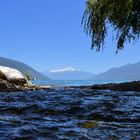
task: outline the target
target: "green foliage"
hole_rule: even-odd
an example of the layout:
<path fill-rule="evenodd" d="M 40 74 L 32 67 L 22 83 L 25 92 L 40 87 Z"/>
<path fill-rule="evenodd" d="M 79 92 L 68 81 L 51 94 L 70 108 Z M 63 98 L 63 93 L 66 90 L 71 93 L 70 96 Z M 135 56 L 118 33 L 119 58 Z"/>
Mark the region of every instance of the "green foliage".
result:
<path fill-rule="evenodd" d="M 25 75 L 28 81 L 29 80 L 30 82 L 31 78 L 30 74 L 26 73 Z"/>
<path fill-rule="evenodd" d="M 83 25 L 84 23 L 84 28 L 86 33 L 91 36 L 92 40 L 92 48 L 96 48 L 97 51 L 100 51 L 104 44 L 105 38 L 107 34 L 107 25 L 108 23 L 111 24 L 111 25 L 115 31 L 117 31 L 116 37 L 117 41 L 117 52 L 120 48 L 121 50 L 124 46 L 124 44 L 127 40 L 130 42 L 133 40 L 139 39 L 140 35 L 140 0 L 87 0 L 86 7 L 86 9 L 83 16 L 82 23 Z"/>

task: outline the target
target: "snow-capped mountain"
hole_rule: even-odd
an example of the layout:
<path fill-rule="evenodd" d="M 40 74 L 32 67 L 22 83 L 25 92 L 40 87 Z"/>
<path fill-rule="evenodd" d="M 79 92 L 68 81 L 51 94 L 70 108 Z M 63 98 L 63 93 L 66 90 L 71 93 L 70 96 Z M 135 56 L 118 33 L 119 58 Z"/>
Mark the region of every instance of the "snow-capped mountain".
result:
<path fill-rule="evenodd" d="M 65 67 L 67 68 L 60 69 L 50 70 L 50 72 L 55 72 L 53 73 L 60 72 L 71 72 L 80 71 L 76 69 L 71 67 Z"/>
<path fill-rule="evenodd" d="M 50 79 L 55 80 L 84 80 L 89 79 L 95 75 L 93 73 L 81 71 L 76 69 L 72 67 L 65 67 L 67 68 L 60 69 L 56 69 L 48 71 L 46 71 L 42 74 L 44 74 L 50 78 Z"/>

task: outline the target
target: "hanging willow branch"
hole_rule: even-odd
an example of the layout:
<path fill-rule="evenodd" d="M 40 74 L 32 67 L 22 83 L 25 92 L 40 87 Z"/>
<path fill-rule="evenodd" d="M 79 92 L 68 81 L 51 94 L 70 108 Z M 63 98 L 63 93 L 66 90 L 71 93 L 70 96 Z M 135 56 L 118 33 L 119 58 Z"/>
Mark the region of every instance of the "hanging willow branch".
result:
<path fill-rule="evenodd" d="M 107 23 L 110 23 L 115 31 L 117 31 L 116 40 L 117 38 L 117 50 L 121 49 L 124 47 L 124 43 L 128 40 L 130 42 L 133 40 L 138 39 L 140 35 L 140 0 L 93 0 L 88 0 L 86 4 L 86 8 L 82 19 L 82 24 L 84 25 L 84 29 L 87 35 L 90 35 L 92 39 L 92 48 L 96 48 L 97 51 L 100 51 L 102 47 L 103 48 L 106 35 L 107 35 L 107 26 L 106 28 Z"/>

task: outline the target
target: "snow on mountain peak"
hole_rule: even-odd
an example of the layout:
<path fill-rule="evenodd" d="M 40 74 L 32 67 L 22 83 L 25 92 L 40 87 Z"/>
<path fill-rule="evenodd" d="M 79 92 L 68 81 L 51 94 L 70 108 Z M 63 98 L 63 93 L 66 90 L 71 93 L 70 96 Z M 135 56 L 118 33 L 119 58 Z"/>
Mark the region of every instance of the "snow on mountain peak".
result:
<path fill-rule="evenodd" d="M 56 72 L 71 72 L 80 71 L 76 69 L 71 67 L 65 67 L 67 68 L 60 69 L 50 70 L 50 72 L 53 72 L 51 73 Z"/>

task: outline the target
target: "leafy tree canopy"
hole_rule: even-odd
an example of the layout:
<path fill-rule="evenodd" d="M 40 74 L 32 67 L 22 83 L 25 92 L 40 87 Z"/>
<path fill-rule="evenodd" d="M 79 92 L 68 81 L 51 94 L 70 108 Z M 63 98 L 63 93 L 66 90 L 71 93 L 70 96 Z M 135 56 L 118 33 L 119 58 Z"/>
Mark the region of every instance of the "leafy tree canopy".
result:
<path fill-rule="evenodd" d="M 84 28 L 87 34 L 91 36 L 92 40 L 92 48 L 96 48 L 97 51 L 100 51 L 104 44 L 105 38 L 107 34 L 107 23 L 111 24 L 111 25 L 115 31 L 117 31 L 116 37 L 117 41 L 117 50 L 121 49 L 124 47 L 124 43 L 128 40 L 130 42 L 133 40 L 139 39 L 140 35 L 140 0 L 87 0 L 86 7 L 86 9 L 83 16 L 82 24 L 84 24 Z"/>

